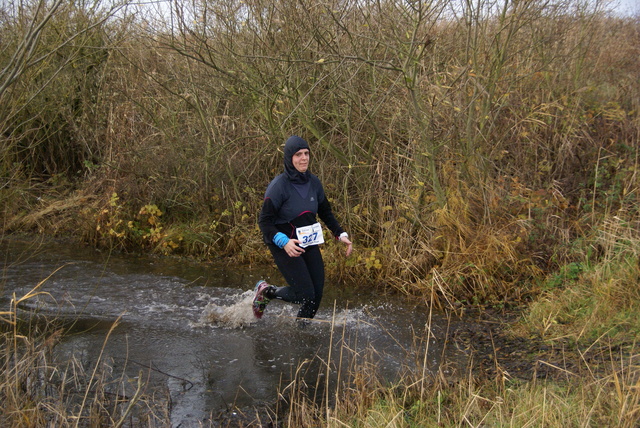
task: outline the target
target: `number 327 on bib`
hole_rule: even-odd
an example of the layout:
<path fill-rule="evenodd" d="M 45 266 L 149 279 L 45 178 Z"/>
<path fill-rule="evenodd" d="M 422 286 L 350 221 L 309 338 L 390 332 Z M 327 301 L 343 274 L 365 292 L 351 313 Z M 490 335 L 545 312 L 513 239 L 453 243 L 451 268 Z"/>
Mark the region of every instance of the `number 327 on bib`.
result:
<path fill-rule="evenodd" d="M 300 242 L 299 246 L 303 248 L 310 246 L 324 243 L 323 231 L 320 223 L 316 223 L 311 225 L 297 228 L 296 231 L 297 237 Z"/>

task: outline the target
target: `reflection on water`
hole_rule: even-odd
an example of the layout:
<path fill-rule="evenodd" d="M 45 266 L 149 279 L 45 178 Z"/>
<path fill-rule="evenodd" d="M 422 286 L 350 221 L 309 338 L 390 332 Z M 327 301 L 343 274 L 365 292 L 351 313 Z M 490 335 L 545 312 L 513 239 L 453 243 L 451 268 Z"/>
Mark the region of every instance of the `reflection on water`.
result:
<path fill-rule="evenodd" d="M 121 366 L 132 378 L 141 371 L 157 386 L 170 394 L 172 422 L 174 426 L 191 426 L 219 412 L 234 408 L 249 409 L 262 403 L 273 403 L 282 384 L 291 378 L 301 363 L 315 360 L 340 364 L 339 357 L 328 355 L 330 344 L 335 353 L 340 350 L 342 342 L 356 355 L 366 348 L 374 349 L 380 375 L 391 379 L 406 365 L 422 358 L 414 354 L 414 331 L 423 332 L 427 318 L 427 308 L 410 306 L 400 300 L 343 290 L 339 285 L 328 284 L 324 300 L 316 320 L 303 328 L 295 319 L 296 307 L 279 301 L 270 303 L 262 320 L 256 322 L 251 312 L 252 287 L 262 277 L 277 284 L 280 276 L 274 271 L 262 271 L 246 268 L 229 268 L 208 264 L 187 263 L 181 260 L 103 253 L 65 242 L 38 244 L 26 239 L 5 239 L 0 242 L 3 264 L 0 286 L 3 310 L 13 292 L 19 297 L 44 280 L 41 291 L 46 292 L 26 303 L 28 307 L 42 313 L 75 321 L 71 330 L 57 349 L 61 357 L 74 357 L 89 365 L 101 356 L 114 362 L 114 370 Z M 441 341 L 434 340 L 429 345 L 428 369 L 436 370 L 442 353 Z M 443 337 L 446 322 L 437 318 L 430 327 L 435 338 Z M 317 377 L 322 364 L 308 364 L 307 377 Z M 120 322 L 105 342 L 109 330 L 118 318 Z M 346 355 L 341 364 L 350 364 Z"/>

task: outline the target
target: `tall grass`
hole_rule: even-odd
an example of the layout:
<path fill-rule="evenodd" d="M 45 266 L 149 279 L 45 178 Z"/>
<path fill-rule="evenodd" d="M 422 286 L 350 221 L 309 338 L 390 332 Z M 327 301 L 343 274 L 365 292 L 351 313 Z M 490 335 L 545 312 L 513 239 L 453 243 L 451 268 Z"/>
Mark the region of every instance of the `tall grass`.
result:
<path fill-rule="evenodd" d="M 232 256 L 237 263 L 269 261 L 255 224 L 266 183 L 282 169 L 281 144 L 289 134 L 299 134 L 312 142 L 312 170 L 321 177 L 338 216 L 353 238 L 359 251 L 346 263 L 333 253 L 327 254 L 329 273 L 348 282 L 366 281 L 420 296 L 436 293 L 443 308 L 452 300 L 493 304 L 528 299 L 539 291 L 530 285 L 574 260 L 568 248 L 594 226 L 631 174 L 638 147 L 638 21 L 609 14 L 600 0 L 464 2 L 332 1 L 319 4 L 289 0 L 193 1 L 153 15 L 152 7 L 130 14 L 102 9 L 77 10 L 72 7 L 53 10 L 33 51 L 56 52 L 58 62 L 44 60 L 23 71 L 3 93 L 3 108 L 13 113 L 0 123 L 3 173 L 0 200 L 6 201 L 3 228 L 75 233 L 94 245 L 182 254 L 203 258 Z M 39 1 L 21 3 L 21 10 L 7 9 L 0 31 L 9 44 L 0 54 L 1 66 L 10 65 L 26 27 L 20 16 L 38 16 Z M 80 27 L 76 45 L 63 42 L 75 34 L 61 31 Z M 626 201 L 636 195 L 636 187 L 626 187 Z M 151 225 L 148 206 L 159 212 Z"/>
<path fill-rule="evenodd" d="M 3 90 L 3 108 L 11 114 L 0 125 L 5 186 L 0 187 L 5 229 L 69 231 L 96 245 L 184 254 L 204 258 L 228 256 L 247 263 L 268 261 L 255 224 L 266 183 L 282 169 L 280 147 L 287 135 L 297 133 L 312 141 L 313 171 L 321 176 L 338 216 L 360 249 L 347 263 L 328 253 L 330 273 L 347 281 L 367 280 L 423 297 L 435 291 L 443 308 L 449 300 L 497 304 L 526 298 L 537 291 L 526 286 L 571 261 L 565 248 L 592 226 L 617 188 L 626 188 L 627 197 L 636 193 L 620 167 L 631 168 L 637 153 L 638 35 L 637 20 L 610 16 L 599 2 L 469 2 L 463 3 L 342 2 L 313 5 L 283 0 L 230 1 L 184 3 L 153 17 L 151 7 L 132 15 L 98 7 L 84 11 L 68 7 L 52 8 L 49 21 L 40 18 L 37 1 L 7 9 L 0 31 L 11 43 L 0 54 L 2 67 L 11 65 L 25 27 L 18 16 L 30 16 L 43 27 L 32 54 L 58 46 L 56 63 L 43 61 L 26 68 Z M 148 207 L 156 207 L 158 223 L 150 224 Z M 78 43 L 64 45 L 64 36 Z M 61 27 L 78 31 L 60 33 Z"/>
<path fill-rule="evenodd" d="M 596 232 L 593 241 L 586 243 L 585 255 L 583 259 L 566 266 L 559 274 L 552 275 L 543 285 L 545 290 L 540 299 L 532 305 L 526 321 L 529 326 L 545 337 L 551 339 L 569 339 L 576 342 L 591 343 L 606 338 L 616 343 L 627 343 L 634 340 L 640 333 L 640 292 L 637 286 L 640 270 L 638 247 L 640 243 L 637 224 L 637 219 L 627 219 L 616 216 L 603 218 L 603 224 Z"/>

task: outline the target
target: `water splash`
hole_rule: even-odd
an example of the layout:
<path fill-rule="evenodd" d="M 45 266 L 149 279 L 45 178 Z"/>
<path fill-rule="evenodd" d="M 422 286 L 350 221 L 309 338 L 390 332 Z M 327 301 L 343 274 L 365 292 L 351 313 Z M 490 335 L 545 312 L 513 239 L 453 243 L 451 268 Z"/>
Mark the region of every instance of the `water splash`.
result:
<path fill-rule="evenodd" d="M 254 293 L 251 289 L 238 295 L 232 295 L 228 296 L 224 299 L 217 299 L 205 306 L 198 322 L 193 326 L 200 327 L 211 324 L 222 327 L 233 329 L 242 328 L 251 324 L 257 321 L 252 310 L 252 302 L 254 297 Z M 226 305 L 220 301 L 223 300 L 230 304 Z"/>
<path fill-rule="evenodd" d="M 201 327 L 214 326 L 232 329 L 243 328 L 260 321 L 253 316 L 252 303 L 254 296 L 253 290 L 248 290 L 238 294 L 233 294 L 222 297 L 216 297 L 204 307 L 198 321 L 190 325 L 194 327 Z M 362 308 L 352 308 L 348 309 L 337 309 L 335 314 L 330 310 L 321 310 L 315 319 L 306 321 L 310 324 L 342 326 L 361 327 L 369 325 L 365 320 L 367 316 Z M 273 300 L 264 316 L 277 325 L 286 324 L 293 324 L 299 320 L 295 315 L 297 311 L 297 305 L 286 304 Z"/>

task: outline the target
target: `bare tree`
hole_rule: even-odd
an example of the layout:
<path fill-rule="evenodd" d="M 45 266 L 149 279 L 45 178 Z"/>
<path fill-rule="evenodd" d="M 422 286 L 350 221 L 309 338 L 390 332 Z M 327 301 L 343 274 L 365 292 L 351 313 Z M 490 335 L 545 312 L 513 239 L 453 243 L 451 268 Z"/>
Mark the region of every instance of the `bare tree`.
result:
<path fill-rule="evenodd" d="M 106 50 L 108 37 L 103 28 L 106 22 L 125 7 L 128 0 L 112 2 L 101 1 L 89 2 L 69 2 L 62 0 L 32 0 L 17 2 L 5 2 L 1 10 L 3 19 L 0 23 L 0 36 L 3 41 L 3 48 L 0 54 L 0 166 L 5 173 L 8 167 L 22 161 L 21 155 L 16 156 L 16 150 L 27 155 L 57 131 L 35 132 L 51 125 L 61 127 L 38 115 L 48 109 L 54 111 L 65 101 L 45 92 L 64 80 L 63 76 L 67 70 L 76 69 L 89 57 L 99 55 Z M 35 108 L 35 112 L 24 112 L 40 98 L 44 98 L 52 104 L 46 108 L 42 105 Z M 61 83 L 59 87 L 63 87 L 66 83 Z"/>

